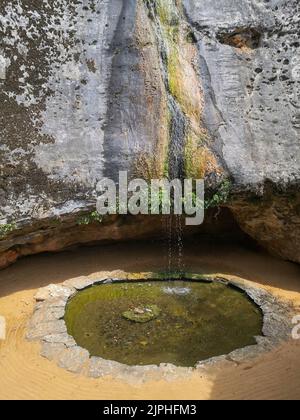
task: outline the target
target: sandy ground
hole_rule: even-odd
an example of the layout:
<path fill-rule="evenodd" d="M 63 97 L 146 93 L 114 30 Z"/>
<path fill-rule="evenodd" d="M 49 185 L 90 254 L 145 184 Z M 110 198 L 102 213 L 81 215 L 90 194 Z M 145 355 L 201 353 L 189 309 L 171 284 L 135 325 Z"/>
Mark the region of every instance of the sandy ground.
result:
<path fill-rule="evenodd" d="M 97 276 L 100 271 L 124 270 L 129 272 L 158 270 L 164 268 L 166 263 L 163 257 L 165 253 L 160 244 L 131 244 L 79 249 L 59 254 L 34 256 L 21 260 L 13 266 L 0 273 L 0 315 L 5 317 L 7 325 L 7 338 L 0 341 L 0 399 L 182 399 L 300 399 L 300 341 L 291 340 L 273 351 L 245 364 L 214 370 L 208 375 L 195 374 L 188 378 L 166 382 L 164 381 L 139 385 L 133 385 L 110 378 L 95 380 L 68 373 L 39 355 L 39 344 L 27 342 L 24 338 L 27 322 L 32 313 L 34 302 L 33 296 L 38 288 L 83 275 Z M 188 271 L 211 273 L 215 272 L 224 273 L 258 283 L 284 299 L 290 300 L 300 307 L 300 266 L 276 260 L 269 256 L 236 248 L 193 245 L 186 246 L 186 252 L 189 256 L 185 261 Z"/>

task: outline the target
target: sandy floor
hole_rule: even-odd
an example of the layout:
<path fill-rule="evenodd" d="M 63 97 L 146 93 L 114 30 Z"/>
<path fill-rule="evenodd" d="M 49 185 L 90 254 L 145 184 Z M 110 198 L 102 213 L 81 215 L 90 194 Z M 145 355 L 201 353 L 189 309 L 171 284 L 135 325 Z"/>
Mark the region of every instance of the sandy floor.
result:
<path fill-rule="evenodd" d="M 27 258 L 0 273 L 0 314 L 6 318 L 7 326 L 7 339 L 0 342 L 0 399 L 189 399 L 300 399 L 300 341 L 293 341 L 284 344 L 272 353 L 266 354 L 256 360 L 234 367 L 229 367 L 212 371 L 210 375 L 202 376 L 198 373 L 189 378 L 168 382 L 147 383 L 137 386 L 107 378 L 98 380 L 85 378 L 68 373 L 39 355 L 39 344 L 27 342 L 24 338 L 26 323 L 31 315 L 34 302 L 33 297 L 37 288 L 53 283 L 59 283 L 67 279 L 83 275 L 97 276 L 100 271 L 110 271 L 118 269 L 131 272 L 136 271 L 147 271 L 163 269 L 166 262 L 162 257 L 163 253 L 160 244 L 128 244 L 105 247 L 89 248 L 53 255 L 44 255 Z M 194 245 L 187 248 L 186 268 L 190 271 L 211 273 L 216 272 L 237 276 L 260 284 L 285 299 L 291 300 L 300 307 L 300 266 L 294 265 L 276 260 L 268 256 L 249 251 L 225 247 L 204 247 Z"/>

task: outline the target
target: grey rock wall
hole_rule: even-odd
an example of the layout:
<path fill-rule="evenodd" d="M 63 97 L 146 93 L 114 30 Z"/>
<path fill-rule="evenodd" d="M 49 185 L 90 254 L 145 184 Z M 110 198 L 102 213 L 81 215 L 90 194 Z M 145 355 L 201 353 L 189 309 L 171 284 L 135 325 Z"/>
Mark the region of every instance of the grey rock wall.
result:
<path fill-rule="evenodd" d="M 0 120 L 1 135 L 0 152 L 1 171 L 0 190 L 0 220 L 5 223 L 11 220 L 28 221 L 67 214 L 80 209 L 87 209 L 93 201 L 96 183 L 106 175 L 118 179 L 119 170 L 131 170 L 136 156 L 144 152 L 153 154 L 159 146 L 161 128 L 159 120 L 166 102 L 162 100 L 163 88 L 157 47 L 143 3 L 135 0 L 86 0 L 82 1 L 68 0 L 43 1 L 39 2 L 22 0 L 14 1 L 4 0 L 0 6 L 0 34 L 1 101 Z"/>
<path fill-rule="evenodd" d="M 224 205 L 230 208 L 243 230 L 276 254 L 294 261 L 300 262 L 299 189 L 300 169 L 299 136 L 300 124 L 300 6 L 297 0 L 184 0 L 177 2 L 169 0 L 1 0 L 0 10 L 0 227 L 8 226 L 8 232 L 0 235 L 0 266 L 12 261 L 19 255 L 57 249 L 82 241 L 82 232 L 75 221 L 82 212 L 90 212 L 95 203 L 95 185 L 104 175 L 117 179 L 119 170 L 126 170 L 138 176 L 161 175 L 170 161 L 196 167 L 196 173 L 203 173 L 210 187 L 215 187 L 226 177 L 232 180 L 232 200 Z M 117 234 L 121 222 L 113 220 L 112 237 L 122 239 L 135 237 L 126 226 Z M 84 235 L 84 242 L 104 237 L 109 239 L 109 229 L 105 225 L 105 234 L 91 234 L 92 225 Z M 191 140 L 202 143 L 185 152 Z M 77 226 L 65 241 L 66 229 Z M 60 242 L 51 240 L 59 231 Z M 150 235 L 149 223 L 145 223 L 145 232 Z M 139 225 L 139 237 L 143 234 Z"/>
<path fill-rule="evenodd" d="M 256 190 L 264 185 L 266 180 L 285 186 L 300 181 L 300 154 L 299 150 L 300 134 L 300 44 L 299 40 L 300 20 L 300 6 L 298 1 L 273 0 L 269 1 L 249 0 L 210 0 L 206 1 L 186 0 L 184 2 L 188 18 L 196 32 L 202 63 L 202 76 L 205 81 L 206 106 L 205 111 L 206 121 L 216 143 L 216 148 L 237 184 Z"/>
<path fill-rule="evenodd" d="M 243 229 L 268 249 L 284 258 L 300 262 L 300 197 L 299 193 L 300 171 L 300 44 L 299 40 L 300 24 L 300 3 L 296 0 L 272 0 L 268 1 L 250 0 L 209 0 L 204 2 L 199 0 L 185 0 L 184 3 L 188 19 L 194 29 L 201 59 L 201 76 L 203 80 L 205 99 L 205 121 L 214 141 L 214 150 L 221 158 L 224 166 L 229 172 L 233 180 L 233 186 L 236 193 L 230 207 Z"/>
<path fill-rule="evenodd" d="M 0 26 L 1 40 L 0 49 L 2 76 L 0 81 L 1 109 L 0 115 L 1 135 L 0 155 L 1 169 L 0 191 L 1 195 L 0 221 L 39 218 L 71 212 L 75 208 L 86 207 L 86 201 L 90 199 L 94 185 L 104 174 L 104 127 L 109 97 L 108 90 L 114 53 L 111 49 L 112 41 L 118 26 L 122 8 L 122 1 L 87 1 L 79 2 L 74 0 L 34 1 L 13 1 L 3 0 L 0 6 Z"/>

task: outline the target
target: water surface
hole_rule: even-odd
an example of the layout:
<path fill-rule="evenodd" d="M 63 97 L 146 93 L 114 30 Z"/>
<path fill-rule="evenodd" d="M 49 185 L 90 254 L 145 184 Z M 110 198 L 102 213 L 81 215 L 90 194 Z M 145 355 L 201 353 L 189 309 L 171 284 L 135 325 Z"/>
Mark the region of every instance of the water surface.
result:
<path fill-rule="evenodd" d="M 193 366 L 200 360 L 229 353 L 234 350 L 246 346 L 256 344 L 254 337 L 262 334 L 262 312 L 249 298 L 245 293 L 220 283 L 191 282 L 183 281 L 148 281 L 146 282 L 132 282 L 97 285 L 78 293 L 68 304 L 65 317 L 69 334 L 74 337 L 78 345 L 88 350 L 92 356 L 96 356 L 130 365 L 144 365 L 166 363 L 172 363 L 178 366 Z M 160 310 L 159 316 L 145 323 L 137 323 L 124 318 L 124 311 L 146 308 L 155 304 Z"/>

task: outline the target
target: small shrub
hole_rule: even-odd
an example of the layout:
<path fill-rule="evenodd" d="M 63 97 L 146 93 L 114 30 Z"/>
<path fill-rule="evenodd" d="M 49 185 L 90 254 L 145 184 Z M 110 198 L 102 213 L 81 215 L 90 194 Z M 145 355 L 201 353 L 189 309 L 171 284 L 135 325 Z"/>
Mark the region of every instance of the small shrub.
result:
<path fill-rule="evenodd" d="M 85 215 L 84 215 L 79 218 L 77 222 L 78 225 L 87 225 L 95 223 L 102 223 L 103 221 L 103 216 L 101 215 L 96 211 L 93 212 L 89 214 Z"/>
<path fill-rule="evenodd" d="M 225 204 L 229 201 L 230 197 L 230 193 L 231 191 L 232 185 L 231 181 L 227 179 L 223 181 L 219 188 L 217 193 L 214 194 L 212 198 L 208 199 L 205 204 L 205 208 L 207 209 L 209 208 L 218 207 Z"/>
<path fill-rule="evenodd" d="M 14 224 L 6 224 L 4 225 L 0 225 L 0 239 L 2 239 L 4 238 L 10 233 L 16 229 L 16 225 Z"/>

